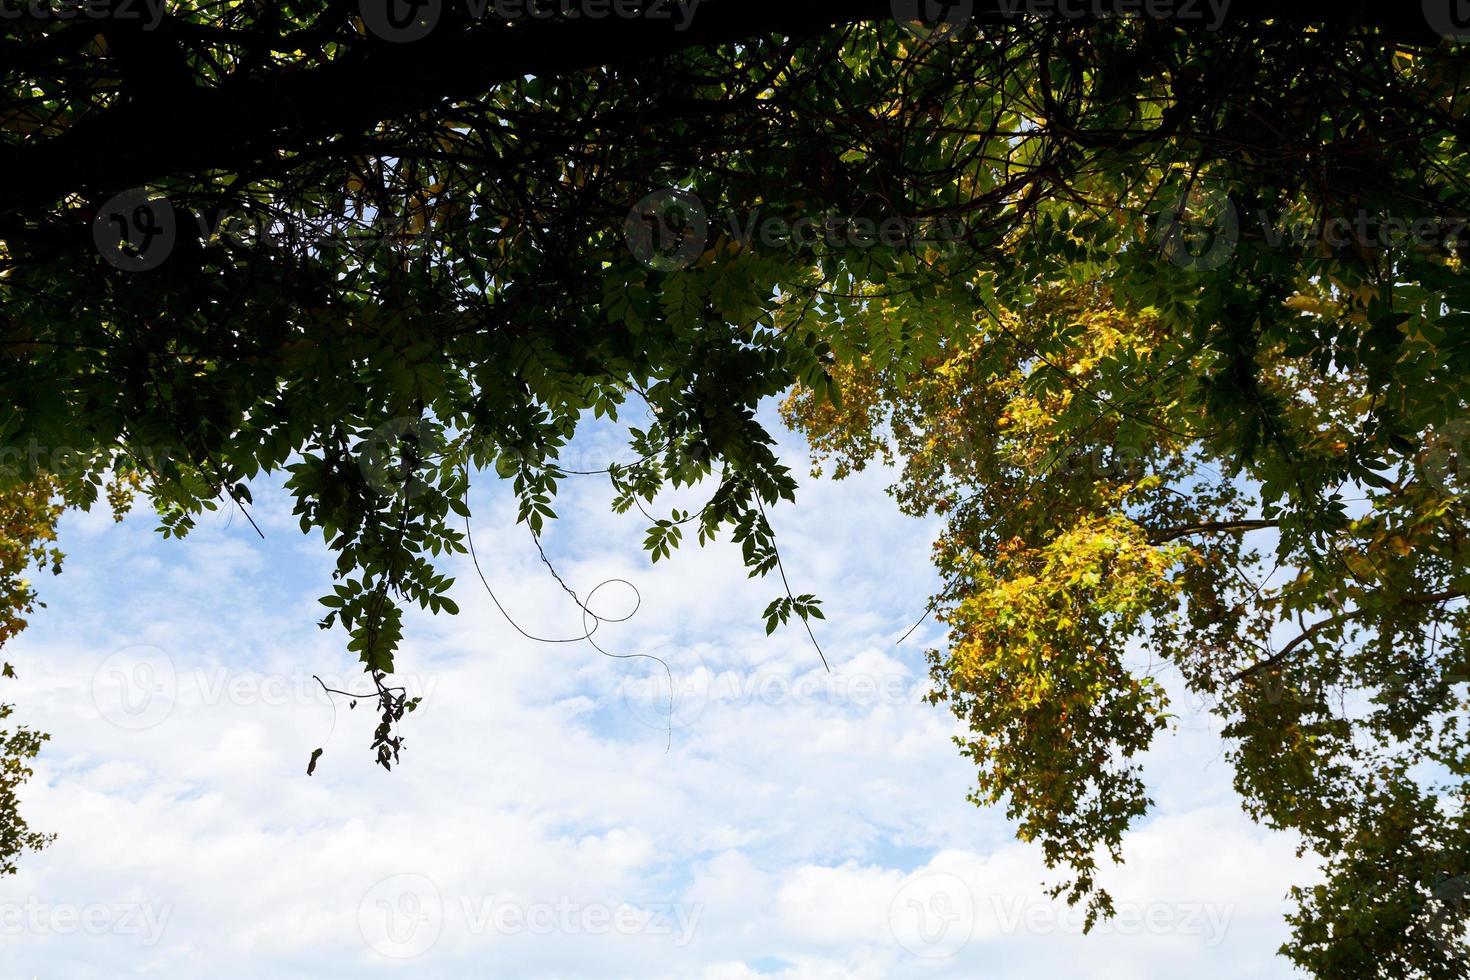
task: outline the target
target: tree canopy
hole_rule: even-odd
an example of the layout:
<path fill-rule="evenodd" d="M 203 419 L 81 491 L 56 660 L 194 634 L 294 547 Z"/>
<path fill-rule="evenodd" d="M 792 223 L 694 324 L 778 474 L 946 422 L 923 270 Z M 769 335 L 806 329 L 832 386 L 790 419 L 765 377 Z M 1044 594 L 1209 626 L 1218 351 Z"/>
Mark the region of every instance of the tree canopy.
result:
<path fill-rule="evenodd" d="M 249 480 L 283 477 L 305 532 L 319 533 L 338 559 L 322 625 L 341 626 L 379 687 L 386 719 L 373 748 L 391 766 L 403 703 L 389 682 L 405 604 L 454 613 L 441 558 L 464 550 L 469 480 L 491 471 L 511 482 L 530 534 L 552 519 L 562 450 L 583 419 L 648 412 L 610 478 L 617 508 L 645 513 L 655 561 L 692 534 L 737 539 L 753 575 L 778 573 L 769 624 L 821 617 L 819 602 L 786 584 L 765 509 L 797 491 L 755 414 L 762 401 L 791 392 L 787 415 L 843 473 L 879 457 L 900 462 L 899 505 L 947 519 L 935 558 L 947 582 L 934 604 L 952 634 L 933 660 L 936 695 L 969 724 L 979 803 L 1002 802 L 1059 873 L 1059 893 L 1107 914 L 1097 868 L 1149 804 L 1135 758 L 1172 714 L 1153 670 L 1172 668 L 1222 716 L 1246 806 L 1268 825 L 1294 829 L 1327 861 L 1326 883 L 1300 890 L 1287 955 L 1314 975 L 1466 977 L 1467 839 L 1465 450 L 1470 311 L 1466 55 L 1452 6 L 1176 2 L 1117 17 L 1128 5 L 952 4 L 922 20 L 919 5 L 750 0 L 589 5 L 339 3 L 108 3 L 68 16 L 31 6 L 0 29 L 0 340 L 6 350 L 0 476 L 10 500 L 91 506 L 112 478 L 145 493 L 171 536 L 209 509 L 250 507 Z M 710 491 L 698 512 L 658 510 L 660 490 L 696 484 Z"/>

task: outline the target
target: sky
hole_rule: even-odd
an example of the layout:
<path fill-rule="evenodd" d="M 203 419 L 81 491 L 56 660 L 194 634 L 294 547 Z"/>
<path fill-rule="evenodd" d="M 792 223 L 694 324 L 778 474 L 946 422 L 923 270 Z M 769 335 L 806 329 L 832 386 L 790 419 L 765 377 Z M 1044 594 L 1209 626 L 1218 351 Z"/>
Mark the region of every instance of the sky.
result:
<path fill-rule="evenodd" d="M 338 690 L 367 690 L 341 631 L 317 628 L 333 563 L 319 536 L 302 536 L 286 493 L 264 482 L 253 487 L 255 531 L 238 513 L 208 515 L 185 540 L 163 540 L 146 506 L 117 526 L 104 510 L 65 518 L 65 572 L 39 582 L 46 607 L 4 652 L 20 676 L 1 691 L 21 723 L 52 733 L 21 800 L 30 825 L 60 836 L 0 883 L 0 980 L 122 978 L 634 978 L 642 980 L 877 980 L 881 978 L 1267 978 L 1293 975 L 1274 951 L 1286 938 L 1287 889 L 1316 879 L 1291 836 L 1256 826 L 1242 813 L 1216 723 L 1174 685 L 1179 722 L 1144 759 L 1155 808 L 1125 839 L 1125 864 L 1102 871 L 1121 915 L 1084 937 L 1079 911 L 1045 898 L 1050 874 L 1035 847 L 1018 842 L 1003 810 L 968 803 L 975 772 L 950 741 L 961 729 L 945 709 L 927 704 L 926 649 L 943 645 L 943 630 L 930 620 L 900 645 L 936 586 L 928 552 L 938 526 L 899 515 L 880 469 L 837 482 L 813 478 L 801 439 L 782 431 L 781 456 L 803 479 L 797 502 L 771 512 L 792 588 L 822 597 L 827 620 L 816 625 L 830 674 L 797 624 L 767 636 L 760 614 L 780 583 L 747 578 L 735 547 L 692 543 L 652 566 L 640 548 L 645 521 L 611 512 L 605 478 L 566 484 L 543 542 L 558 573 L 584 597 L 602 580 L 623 578 L 637 587 L 637 614 L 597 631 L 606 652 L 662 657 L 675 683 L 652 660 L 608 657 L 584 643 L 532 643 L 505 621 L 466 558 L 444 561 L 461 615 L 408 614 L 397 677 L 423 703 L 401 726 L 406 750 L 391 774 L 372 764 L 372 704 L 327 696 L 313 674 Z M 476 548 L 491 589 L 524 630 L 540 637 L 579 637 L 581 616 L 542 563 L 504 485 L 487 473 L 471 493 Z M 606 424 L 580 436 L 566 467 L 593 470 L 627 454 Z M 633 590 L 615 583 L 597 592 L 592 607 L 610 619 L 633 609 Z"/>

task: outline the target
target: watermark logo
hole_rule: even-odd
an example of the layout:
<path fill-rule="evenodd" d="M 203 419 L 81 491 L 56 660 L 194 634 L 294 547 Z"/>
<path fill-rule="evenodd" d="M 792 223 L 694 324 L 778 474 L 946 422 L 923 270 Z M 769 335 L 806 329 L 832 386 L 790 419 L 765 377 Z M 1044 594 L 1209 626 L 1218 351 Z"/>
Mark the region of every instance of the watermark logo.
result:
<path fill-rule="evenodd" d="M 392 43 L 406 43 L 421 40 L 429 35 L 437 25 L 443 13 L 444 0 L 359 0 L 359 10 L 364 25 L 369 32 L 380 39 Z"/>
<path fill-rule="evenodd" d="M 360 932 L 368 946 L 380 955 L 392 959 L 409 959 L 422 955 L 435 945 L 442 931 L 444 918 L 443 903 L 437 886 L 426 876 L 415 874 L 397 874 L 381 880 L 365 894 L 359 905 L 358 918 Z"/>
<path fill-rule="evenodd" d="M 642 264 L 655 271 L 666 272 L 677 271 L 693 265 L 703 253 L 708 239 L 708 217 L 701 200 L 692 192 L 668 188 L 646 195 L 629 212 L 624 225 L 625 240 L 630 251 Z"/>
<path fill-rule="evenodd" d="M 1154 216 L 1154 241 L 1162 257 L 1178 267 L 1198 272 L 1212 271 L 1226 264 L 1234 253 L 1240 238 L 1239 213 L 1229 196 L 1223 189 L 1196 182 Z"/>
<path fill-rule="evenodd" d="M 892 0 L 891 8 L 894 19 L 909 33 L 920 40 L 927 42 L 948 38 L 958 33 L 970 24 L 974 15 L 974 0 Z"/>
<path fill-rule="evenodd" d="M 1461 953 L 1466 941 L 1467 927 L 1470 923 L 1470 876 L 1458 876 L 1443 882 L 1433 889 L 1427 916 L 1431 941 L 1446 955 Z"/>
<path fill-rule="evenodd" d="M 1427 21 L 1432 28 L 1443 37 L 1454 40 L 1464 40 L 1470 37 L 1470 0 L 1423 0 L 1423 10 Z"/>
<path fill-rule="evenodd" d="M 94 242 L 100 254 L 113 267 L 126 272 L 150 271 L 162 265 L 170 255 L 178 237 L 178 222 L 173 208 L 167 197 L 141 189 L 135 189 L 116 194 L 97 211 L 92 227 Z"/>
<path fill-rule="evenodd" d="M 1425 481 L 1439 490 L 1457 496 L 1470 488 L 1470 419 L 1459 418 L 1451 421 L 1428 436 L 1418 462 L 1419 473 Z"/>
<path fill-rule="evenodd" d="M 363 439 L 358 448 L 359 468 L 367 484 L 378 494 L 408 500 L 415 499 L 429 490 L 430 485 L 423 476 L 447 450 L 440 425 L 418 417 L 399 417 L 376 427 Z"/>
<path fill-rule="evenodd" d="M 656 730 L 683 729 L 693 724 L 703 713 L 709 701 L 711 682 L 711 672 L 696 652 L 690 651 L 677 657 L 660 651 L 659 661 L 641 657 L 635 663 L 643 665 L 641 673 L 629 677 L 620 684 L 622 698 L 629 711 L 639 723 Z"/>
<path fill-rule="evenodd" d="M 926 873 L 907 880 L 892 901 L 889 912 L 890 928 L 897 942 L 915 956 L 926 959 L 947 959 L 958 953 L 971 939 L 976 925 L 975 903 L 972 892 L 963 880 L 953 874 L 943 873 Z"/>
<path fill-rule="evenodd" d="M 173 661 L 164 651 L 152 646 L 134 646 L 117 651 L 105 659 L 94 673 L 91 687 L 94 703 L 102 717 L 119 728 L 131 731 L 141 731 L 157 726 L 169 716 L 177 702 L 178 680 Z"/>

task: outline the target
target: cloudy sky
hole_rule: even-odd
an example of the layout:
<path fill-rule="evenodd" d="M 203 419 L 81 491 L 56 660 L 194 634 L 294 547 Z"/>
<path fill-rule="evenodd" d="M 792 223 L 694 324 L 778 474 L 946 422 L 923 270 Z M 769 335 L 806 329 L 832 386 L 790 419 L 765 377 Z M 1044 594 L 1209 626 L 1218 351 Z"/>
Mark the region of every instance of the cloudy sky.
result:
<path fill-rule="evenodd" d="M 606 578 L 627 578 L 642 594 L 638 614 L 597 634 L 608 653 L 659 655 L 675 673 L 672 745 L 664 670 L 648 659 L 611 659 L 584 643 L 542 644 L 524 639 L 495 608 L 467 560 L 449 563 L 461 616 L 409 616 L 399 677 L 424 703 L 406 723 L 403 763 L 390 774 L 372 765 L 370 705 L 326 697 L 312 674 L 341 689 L 364 690 L 341 633 L 316 628 L 332 565 L 320 539 L 301 536 L 284 493 L 257 486 L 253 511 L 264 541 L 237 515 L 211 516 L 185 541 L 163 541 L 146 510 L 117 526 L 101 511 L 65 521 L 66 572 L 41 584 L 48 607 L 5 653 L 21 674 L 0 693 L 19 704 L 19 720 L 54 734 L 22 799 L 29 822 L 60 837 L 0 884 L 0 978 L 552 978 L 867 980 L 871 978 L 1287 977 L 1279 958 L 1287 887 L 1313 877 L 1287 837 L 1254 826 L 1241 812 L 1212 722 L 1184 701 L 1179 726 L 1147 759 L 1157 809 L 1126 841 L 1127 864 L 1103 874 L 1122 915 L 1085 937 L 1077 913 L 1044 898 L 1048 875 L 1034 848 L 1016 842 L 1004 813 L 965 802 L 974 775 L 950 742 L 954 720 L 924 702 L 924 650 L 943 636 L 931 623 L 897 646 L 935 584 L 927 555 L 936 527 L 898 515 L 877 472 L 839 483 L 806 479 L 798 502 L 772 514 L 792 586 L 826 600 L 819 637 L 833 667 L 827 675 L 798 626 L 766 637 L 760 612 L 780 586 L 747 579 L 733 547 L 687 548 L 653 567 L 641 551 L 642 522 L 610 513 L 605 479 L 568 485 L 544 541 L 559 573 L 583 595 Z M 505 491 L 486 475 L 471 495 L 480 560 L 496 595 L 527 632 L 548 638 L 579 635 L 580 615 L 543 566 Z M 605 466 L 615 434 L 598 429 L 579 444 L 578 468 Z M 632 608 L 631 590 L 609 585 L 594 606 L 610 618 Z M 799 474 L 808 470 L 803 445 L 787 435 L 782 451 Z M 325 748 L 315 776 L 304 773 L 315 747 Z"/>

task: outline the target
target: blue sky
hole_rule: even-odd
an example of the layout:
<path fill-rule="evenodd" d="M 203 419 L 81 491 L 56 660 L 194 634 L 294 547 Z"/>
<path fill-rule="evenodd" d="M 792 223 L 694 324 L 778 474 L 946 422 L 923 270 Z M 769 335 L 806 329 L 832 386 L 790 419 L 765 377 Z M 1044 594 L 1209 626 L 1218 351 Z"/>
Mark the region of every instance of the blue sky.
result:
<path fill-rule="evenodd" d="M 806 477 L 797 503 L 772 513 L 792 586 L 826 600 L 819 636 L 834 669 L 827 675 L 798 627 L 766 637 L 760 612 L 780 586 L 747 578 L 731 546 L 687 547 L 653 567 L 641 551 L 642 520 L 610 513 L 605 479 L 568 484 L 544 542 L 561 575 L 583 595 L 604 578 L 628 578 L 642 593 L 638 615 L 597 633 L 609 652 L 659 655 L 676 674 L 673 745 L 666 734 L 667 681 L 651 661 L 610 659 L 585 644 L 535 644 L 521 637 L 495 609 L 466 559 L 447 562 L 461 616 L 409 615 L 398 675 L 424 703 L 402 728 L 408 748 L 391 775 L 372 766 L 370 705 L 332 705 L 313 679 L 364 689 L 341 634 L 316 628 L 332 564 L 320 539 L 301 536 L 284 492 L 257 485 L 252 513 L 266 540 L 237 515 L 211 516 L 185 541 L 161 540 L 146 510 L 115 527 L 104 512 L 67 517 L 65 573 L 40 583 L 49 606 L 5 653 L 21 674 L 5 691 L 22 721 L 53 733 L 22 803 L 32 824 L 61 835 L 0 884 L 0 978 L 440 977 L 847 980 L 878 978 L 1273 977 L 1291 973 L 1277 957 L 1287 888 L 1314 876 L 1288 837 L 1254 826 L 1240 811 L 1214 722 L 1181 699 L 1179 724 L 1146 759 L 1156 808 L 1126 841 L 1127 864 L 1104 872 L 1123 917 L 1084 938 L 1076 913 L 1044 898 L 1047 874 L 1035 849 L 1015 841 L 1004 813 L 965 802 L 974 775 L 950 742 L 956 722 L 924 702 L 924 650 L 943 639 L 932 621 L 899 646 L 935 586 L 928 550 L 937 526 L 899 516 L 878 470 L 838 483 Z M 576 636 L 581 618 L 542 565 L 502 486 L 485 474 L 471 495 L 480 560 L 500 600 L 531 634 Z M 580 439 L 572 468 L 596 469 L 618 452 L 615 432 L 601 426 Z M 612 586 L 597 595 L 598 611 L 613 617 L 630 608 L 630 593 Z M 809 468 L 801 441 L 786 433 L 781 451 L 798 474 Z M 304 775 L 310 751 L 325 748 L 316 776 Z"/>

